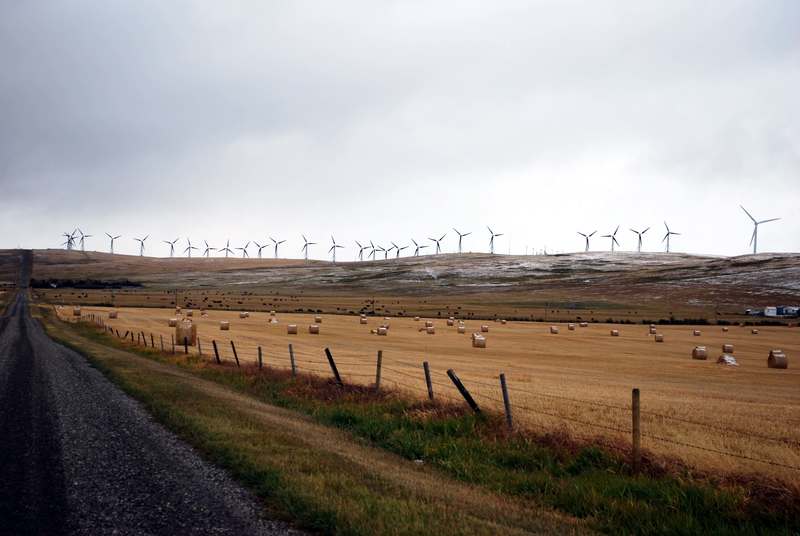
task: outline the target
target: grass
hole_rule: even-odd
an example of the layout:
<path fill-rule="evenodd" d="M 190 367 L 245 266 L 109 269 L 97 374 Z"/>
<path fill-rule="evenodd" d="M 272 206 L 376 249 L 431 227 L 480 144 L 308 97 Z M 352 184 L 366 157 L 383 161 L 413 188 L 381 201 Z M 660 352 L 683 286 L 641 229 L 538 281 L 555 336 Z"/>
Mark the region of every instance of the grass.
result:
<path fill-rule="evenodd" d="M 143 355 L 251 398 L 310 416 L 317 424 L 340 429 L 372 446 L 433 467 L 441 479 L 452 478 L 535 510 L 543 505 L 586 520 L 591 528 L 608 533 L 645 534 L 779 534 L 800 532 L 800 504 L 796 494 L 754 494 L 748 483 L 719 485 L 711 481 L 655 471 L 632 477 L 624 458 L 612 450 L 589 444 L 578 444 L 559 434 L 540 436 L 506 433 L 498 415 L 475 416 L 456 406 L 427 404 L 392 393 L 377 394 L 365 387 L 339 388 L 317 377 L 291 378 L 285 371 L 227 367 L 139 350 Z M 368 480 L 288 440 L 281 442 L 272 435 L 262 433 L 257 422 L 236 407 L 220 407 L 189 389 L 123 359 L 94 359 L 95 363 L 128 391 L 146 403 L 155 416 L 267 500 L 273 510 L 322 531 L 346 534 L 480 533 L 482 525 L 466 529 L 475 519 L 466 512 L 455 513 L 433 502 L 400 498 L 393 483 L 373 474 Z M 85 339 L 118 347 L 120 342 L 85 327 L 76 327 Z M 496 531 L 528 530 L 524 526 L 512 523 Z M 307 469 L 298 473 L 286 456 Z M 563 532 L 549 527 L 543 532 Z"/>

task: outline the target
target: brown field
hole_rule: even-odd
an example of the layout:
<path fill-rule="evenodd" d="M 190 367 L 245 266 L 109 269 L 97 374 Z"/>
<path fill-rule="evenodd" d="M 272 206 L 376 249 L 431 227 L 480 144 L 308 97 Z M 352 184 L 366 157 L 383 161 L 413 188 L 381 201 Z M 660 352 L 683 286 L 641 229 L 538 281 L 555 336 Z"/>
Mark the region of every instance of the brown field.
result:
<path fill-rule="evenodd" d="M 386 338 L 370 334 L 384 319 L 370 316 L 367 326 L 359 324 L 357 315 L 324 315 L 319 336 L 307 333 L 314 315 L 278 312 L 279 324 L 267 325 L 269 313 L 254 312 L 249 319 L 240 319 L 238 312 L 210 310 L 205 318 L 195 309 L 194 316 L 204 356 L 212 358 L 211 339 L 216 340 L 225 362 L 232 363 L 230 340 L 234 340 L 242 363 L 254 363 L 261 345 L 267 366 L 289 367 L 288 344 L 292 343 L 300 371 L 330 375 L 323 349 L 329 346 L 346 381 L 373 384 L 377 350 L 383 350 L 383 382 L 425 397 L 422 360 L 431 363 L 436 396 L 458 401 L 458 396 L 444 372 L 452 367 L 483 406 L 499 410 L 502 406 L 497 374 L 506 372 L 516 421 L 530 429 L 547 431 L 565 429 L 578 436 L 605 436 L 629 440 L 631 388 L 641 388 L 643 447 L 659 455 L 678 459 L 695 468 L 738 473 L 758 473 L 796 481 L 800 469 L 800 374 L 797 359 L 800 354 L 800 329 L 793 327 L 760 327 L 756 336 L 747 328 L 732 326 L 727 334 L 718 326 L 697 326 L 703 335 L 692 336 L 693 326 L 659 326 L 666 342 L 655 343 L 646 326 L 593 324 L 570 332 L 563 323 L 557 336 L 549 334 L 549 323 L 526 322 L 490 323 L 486 349 L 471 348 L 469 335 L 487 321 L 466 320 L 467 333 L 462 335 L 440 318 L 434 319 L 436 335 L 417 331 L 424 321 L 392 317 Z M 120 307 L 117 320 L 108 320 L 108 307 L 84 307 L 83 314 L 97 314 L 118 331 L 136 330 L 154 335 L 157 346 L 162 335 L 168 345 L 174 330 L 167 326 L 168 318 L 175 316 L 173 309 Z M 783 348 L 790 360 L 789 370 L 767 369 L 766 358 L 771 348 Z M 734 344 L 738 368 L 716 365 L 723 341 Z M 709 361 L 692 361 L 690 353 L 695 344 L 709 347 Z M 287 323 L 298 323 L 299 335 L 286 335 Z M 220 319 L 232 322 L 229 333 L 218 329 Z M 610 328 L 621 330 L 620 338 L 609 337 Z M 71 317 L 71 308 L 60 309 L 61 316 Z"/>

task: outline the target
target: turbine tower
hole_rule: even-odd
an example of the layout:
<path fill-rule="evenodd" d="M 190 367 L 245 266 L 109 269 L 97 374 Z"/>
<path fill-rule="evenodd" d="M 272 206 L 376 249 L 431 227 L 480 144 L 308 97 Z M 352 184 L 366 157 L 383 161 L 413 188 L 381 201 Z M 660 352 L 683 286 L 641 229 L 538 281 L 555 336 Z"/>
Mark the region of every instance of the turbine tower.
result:
<path fill-rule="evenodd" d="M 278 257 L 278 249 L 279 245 L 285 242 L 286 242 L 286 240 L 282 240 L 276 241 L 273 237 L 269 237 L 272 242 L 273 242 L 274 246 L 274 258 L 277 259 Z"/>
<path fill-rule="evenodd" d="M 196 250 L 200 248 L 198 248 L 194 246 L 193 247 L 189 238 L 187 238 L 187 244 L 188 244 L 183 253 L 187 253 L 187 258 L 191 258 L 192 254 L 192 250 Z"/>
<path fill-rule="evenodd" d="M 642 241 L 642 236 L 649 230 L 649 226 L 642 231 L 641 232 L 631 228 L 630 230 L 638 236 L 637 251 L 639 253 L 641 253 Z"/>
<path fill-rule="evenodd" d="M 330 249 L 329 248 L 329 253 L 332 253 L 332 259 L 333 263 L 336 263 L 336 249 L 344 248 L 344 246 L 336 244 L 334 237 L 331 234 L 332 245 Z"/>
<path fill-rule="evenodd" d="M 420 250 L 428 247 L 428 245 L 420 245 L 413 239 L 411 239 L 415 247 L 414 257 L 415 255 L 415 257 L 419 256 Z"/>
<path fill-rule="evenodd" d="M 249 257 L 248 248 L 251 242 L 249 241 L 242 247 L 234 248 L 239 251 L 242 251 L 242 258 L 247 258 Z"/>
<path fill-rule="evenodd" d="M 301 235 L 304 241 L 304 245 L 301 249 L 301 250 L 304 254 L 304 258 L 306 261 L 308 260 L 309 246 L 317 244 L 313 242 L 309 242 L 305 236 L 306 235 Z"/>
<path fill-rule="evenodd" d="M 590 238 L 597 232 L 596 230 L 592 232 L 588 234 L 587 234 L 580 232 L 577 233 L 585 238 L 585 252 L 588 252 L 590 248 Z"/>
<path fill-rule="evenodd" d="M 429 237 L 429 240 L 433 241 L 435 244 L 435 254 L 437 254 L 441 253 L 441 247 L 440 243 L 445 237 L 447 233 L 445 233 L 438 239 Z"/>
<path fill-rule="evenodd" d="M 223 252 L 225 252 L 225 258 L 228 258 L 229 254 L 233 254 L 233 252 L 230 248 L 230 240 L 227 240 L 226 245 L 226 247 L 224 248 L 219 249 L 218 251 Z"/>
<path fill-rule="evenodd" d="M 670 237 L 673 235 L 680 235 L 681 233 L 676 232 L 672 232 L 668 226 L 668 225 L 665 220 L 664 223 L 666 229 L 666 233 L 663 239 L 662 240 L 662 244 L 665 240 L 666 242 L 666 252 L 669 253 L 670 251 Z"/>
<path fill-rule="evenodd" d="M 145 242 L 149 237 L 149 235 L 147 235 L 143 238 L 135 238 L 134 240 L 139 242 L 140 244 L 140 257 L 144 255 L 143 254 L 145 249 Z"/>
<path fill-rule="evenodd" d="M 453 230 L 457 233 L 459 237 L 458 244 L 458 253 L 461 254 L 462 252 L 462 240 L 463 238 L 472 234 L 472 232 L 460 233 L 457 229 L 453 228 Z"/>
<path fill-rule="evenodd" d="M 174 255 L 174 248 L 176 243 L 178 242 L 179 238 L 177 238 L 173 240 L 175 241 L 162 241 L 167 244 L 168 244 L 170 248 L 170 252 L 169 255 L 171 259 Z"/>
<path fill-rule="evenodd" d="M 494 254 L 494 241 L 496 237 L 504 236 L 503 235 L 503 233 L 494 233 L 494 232 L 488 225 L 487 228 L 489 230 L 490 234 L 490 254 Z"/>
<path fill-rule="evenodd" d="M 215 249 L 210 246 L 209 246 L 208 242 L 204 240 L 205 248 L 203 255 L 204 256 L 208 258 L 210 255 L 210 253 L 213 249 Z"/>
<path fill-rule="evenodd" d="M 757 254 L 757 238 L 758 226 L 761 224 L 776 221 L 782 218 L 773 218 L 765 220 L 757 221 L 741 204 L 740 207 L 750 218 L 754 224 L 754 228 L 750 243 L 753 247 L 753 254 Z"/>
<path fill-rule="evenodd" d="M 618 247 L 619 246 L 619 242 L 617 241 L 615 236 L 617 233 L 619 229 L 619 224 L 612 234 L 606 235 L 602 235 L 602 237 L 609 238 L 610 238 L 611 244 L 611 252 L 613 253 L 615 250 L 615 243 Z"/>
<path fill-rule="evenodd" d="M 110 234 L 106 232 L 106 235 L 109 237 L 110 241 L 110 249 L 109 251 L 113 256 L 114 252 L 114 241 L 119 238 L 121 237 L 121 235 L 113 236 Z"/>

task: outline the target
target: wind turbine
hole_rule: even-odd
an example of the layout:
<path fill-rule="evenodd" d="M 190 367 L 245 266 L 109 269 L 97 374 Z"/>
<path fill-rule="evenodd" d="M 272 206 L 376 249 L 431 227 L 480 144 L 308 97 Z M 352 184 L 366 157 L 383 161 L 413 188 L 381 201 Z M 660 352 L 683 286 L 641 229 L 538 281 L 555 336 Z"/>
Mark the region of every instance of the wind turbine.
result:
<path fill-rule="evenodd" d="M 392 245 L 391 247 L 386 250 L 385 258 L 388 258 L 388 254 L 392 252 L 391 251 L 397 248 L 396 244 L 395 243 L 390 241 L 390 242 Z"/>
<path fill-rule="evenodd" d="M 369 246 L 363 246 L 360 242 L 356 240 L 355 242 L 357 245 L 359 249 L 358 254 L 358 259 L 359 261 L 363 261 L 363 252 L 368 249 L 369 249 Z"/>
<path fill-rule="evenodd" d="M 597 232 L 596 230 L 592 232 L 588 234 L 587 234 L 580 232 L 576 233 L 584 237 L 585 241 L 585 252 L 588 252 L 590 248 L 590 238 Z"/>
<path fill-rule="evenodd" d="M 492 229 L 491 228 L 487 226 L 488 231 L 489 229 L 490 235 L 490 253 L 494 255 L 494 240 L 496 237 L 503 236 L 503 233 L 494 233 Z"/>
<path fill-rule="evenodd" d="M 457 229 L 453 228 L 453 230 L 457 233 L 459 237 L 458 244 L 458 253 L 461 254 L 462 252 L 462 240 L 463 238 L 472 234 L 472 232 L 462 233 L 457 230 Z"/>
<path fill-rule="evenodd" d="M 641 254 L 642 241 L 642 237 L 649 229 L 649 227 L 648 227 L 642 231 L 641 232 L 631 228 L 630 230 L 638 236 L 637 252 Z"/>
<path fill-rule="evenodd" d="M 215 248 L 210 247 L 207 241 L 204 240 L 205 248 L 203 255 L 204 256 L 208 258 L 210 256 L 210 252 Z"/>
<path fill-rule="evenodd" d="M 334 237 L 331 234 L 332 245 L 330 249 L 329 248 L 329 253 L 332 253 L 332 257 L 333 263 L 336 263 L 336 249 L 344 248 L 344 246 L 336 244 Z"/>
<path fill-rule="evenodd" d="M 384 259 L 386 260 L 388 255 L 387 250 L 380 246 L 381 245 L 376 245 L 378 246 L 375 246 L 375 251 L 379 251 L 384 252 Z"/>
<path fill-rule="evenodd" d="M 233 252 L 230 248 L 230 242 L 231 241 L 227 240 L 225 248 L 218 249 L 218 251 L 223 252 L 225 252 L 225 258 L 228 258 L 229 254 L 233 254 Z"/>
<path fill-rule="evenodd" d="M 278 246 L 283 243 L 287 241 L 285 240 L 281 240 L 277 241 L 273 238 L 269 236 L 270 240 L 274 243 L 274 258 L 277 259 L 278 257 Z"/>
<path fill-rule="evenodd" d="M 613 233 L 608 235 L 602 235 L 602 237 L 606 238 L 610 238 L 611 244 L 611 252 L 613 253 L 615 250 L 615 244 L 619 247 L 619 243 L 616 238 L 616 235 L 619 229 L 619 225 L 618 225 Z"/>
<path fill-rule="evenodd" d="M 64 232 L 66 233 L 62 233 L 62 236 L 66 238 L 65 242 L 61 244 L 67 247 L 65 248 L 69 251 L 73 249 L 74 243 L 74 238 L 73 234 L 68 233 Z"/>
<path fill-rule="evenodd" d="M 109 237 L 110 241 L 110 254 L 114 255 L 114 241 L 119 238 L 121 237 L 121 235 L 113 236 L 110 234 L 106 232 L 106 235 Z"/>
<path fill-rule="evenodd" d="M 435 254 L 439 254 L 441 252 L 441 248 L 440 243 L 445 237 L 447 233 L 445 233 L 438 239 L 429 237 L 429 240 L 433 241 L 436 244 L 435 249 Z"/>
<path fill-rule="evenodd" d="M 743 211 L 749 216 L 752 221 L 754 225 L 754 230 L 750 242 L 753 246 L 753 254 L 757 254 L 757 236 L 758 226 L 761 224 L 779 220 L 782 218 L 773 218 L 765 220 L 757 221 L 744 207 L 740 205 Z"/>
<path fill-rule="evenodd" d="M 149 235 L 147 235 L 143 238 L 134 238 L 134 240 L 139 242 L 140 244 L 140 256 L 144 256 L 143 255 L 145 248 L 145 242 L 149 237 Z"/>
<path fill-rule="evenodd" d="M 368 255 L 368 259 L 371 255 L 373 262 L 375 259 L 375 257 L 377 249 L 373 243 L 374 242 L 370 241 L 370 248 L 371 250 L 369 254 Z"/>
<path fill-rule="evenodd" d="M 170 247 L 170 257 L 172 258 L 174 255 L 174 248 L 176 243 L 178 242 L 179 238 L 177 238 L 173 240 L 175 241 L 162 241 L 165 243 L 169 245 Z"/>
<path fill-rule="evenodd" d="M 80 228 L 79 228 L 77 229 L 81 236 L 80 239 L 80 247 L 82 252 L 85 251 L 84 244 L 86 238 L 90 238 L 94 235 L 84 234 Z"/>
<path fill-rule="evenodd" d="M 413 239 L 410 240 L 415 244 L 415 248 L 414 257 L 419 256 L 419 254 L 420 250 L 428 247 L 428 245 L 420 245 Z"/>
<path fill-rule="evenodd" d="M 242 247 L 234 248 L 239 251 L 242 251 L 242 258 L 248 258 L 249 254 L 247 250 L 251 242 L 249 241 Z"/>
<path fill-rule="evenodd" d="M 258 259 L 262 259 L 262 250 L 266 248 L 270 244 L 265 243 L 264 245 L 259 244 L 259 243 L 255 241 L 253 242 L 257 248 L 257 253 Z"/>
<path fill-rule="evenodd" d="M 663 239 L 662 238 L 662 242 L 666 241 L 666 252 L 669 253 L 670 251 L 670 239 L 671 235 L 680 235 L 681 233 L 676 232 L 672 232 L 668 226 L 668 225 L 665 220 L 664 223 L 666 229 L 666 233 Z"/>
<path fill-rule="evenodd" d="M 198 250 L 199 248 L 194 246 L 193 247 L 189 238 L 187 238 L 187 244 L 188 244 L 183 253 L 187 253 L 188 258 L 191 258 L 192 254 L 192 250 Z"/>
<path fill-rule="evenodd" d="M 309 246 L 317 244 L 313 242 L 309 242 L 305 236 L 301 234 L 301 237 L 302 235 L 304 242 L 304 246 L 300 250 L 304 253 L 304 257 L 307 262 L 308 258 Z"/>
<path fill-rule="evenodd" d="M 401 253 L 403 250 L 408 248 L 409 246 L 408 245 L 404 246 L 399 246 L 393 242 L 392 243 L 394 248 L 396 252 L 396 257 L 394 258 L 399 258 Z"/>

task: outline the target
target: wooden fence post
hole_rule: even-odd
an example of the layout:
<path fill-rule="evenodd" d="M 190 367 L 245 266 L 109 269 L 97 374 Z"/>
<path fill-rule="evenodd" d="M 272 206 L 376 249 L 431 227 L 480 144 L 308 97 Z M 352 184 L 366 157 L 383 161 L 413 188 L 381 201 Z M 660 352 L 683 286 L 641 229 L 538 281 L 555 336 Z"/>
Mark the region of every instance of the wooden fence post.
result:
<path fill-rule="evenodd" d="M 184 341 L 184 346 L 185 354 L 188 355 L 188 337 L 184 336 L 183 343 Z"/>
<path fill-rule="evenodd" d="M 237 352 L 233 340 L 230 341 L 237 367 L 241 366 L 240 365 Z"/>
<path fill-rule="evenodd" d="M 481 412 L 479 407 L 470 394 L 466 388 L 457 376 L 453 369 L 448 369 L 447 374 L 469 406 L 476 414 Z"/>
<path fill-rule="evenodd" d="M 172 353 L 173 354 L 175 354 L 175 336 L 173 335 L 171 335 Z"/>
<path fill-rule="evenodd" d="M 641 459 L 641 444 L 640 421 L 640 392 L 638 388 L 634 388 L 632 392 L 632 464 L 634 473 L 638 473 L 640 471 Z"/>
<path fill-rule="evenodd" d="M 328 347 L 324 350 L 330 366 L 337 384 L 342 386 L 343 384 L 333 357 Z"/>
<path fill-rule="evenodd" d="M 500 381 L 503 398 L 504 406 L 506 417 L 507 425 L 510 430 L 513 430 L 513 421 L 509 396 L 507 387 L 506 378 L 504 373 L 500 373 L 499 377 Z"/>
<path fill-rule="evenodd" d="M 423 366 L 425 377 L 427 389 L 429 400 L 434 400 L 434 395 L 431 377 L 429 365 L 428 361 L 424 361 Z"/>
<path fill-rule="evenodd" d="M 198 355 L 201 359 L 202 357 L 202 351 L 200 338 L 198 337 L 196 342 L 197 342 L 198 351 Z"/>
<path fill-rule="evenodd" d="M 150 334 L 151 348 L 155 348 L 154 342 L 154 338 L 152 332 Z"/>
<path fill-rule="evenodd" d="M 141 332 L 142 337 L 142 341 L 144 346 L 147 347 L 147 341 L 146 336 L 144 331 Z"/>
<path fill-rule="evenodd" d="M 258 366 L 260 370 L 263 368 L 262 351 L 262 347 L 260 346 L 258 346 Z"/>
<path fill-rule="evenodd" d="M 297 373 L 296 370 L 296 366 L 292 343 L 291 345 L 291 342 L 288 346 L 290 358 L 291 368 L 292 377 L 295 378 Z"/>
<path fill-rule="evenodd" d="M 382 365 L 382 350 L 378 350 L 377 355 L 376 371 L 375 386 L 376 391 L 380 390 L 381 373 Z"/>
<path fill-rule="evenodd" d="M 215 356 L 216 362 L 221 365 L 221 362 L 216 341 L 212 339 L 212 344 Z"/>
<path fill-rule="evenodd" d="M 161 352 L 164 353 L 164 346 L 163 335 L 160 335 L 160 342 Z"/>

